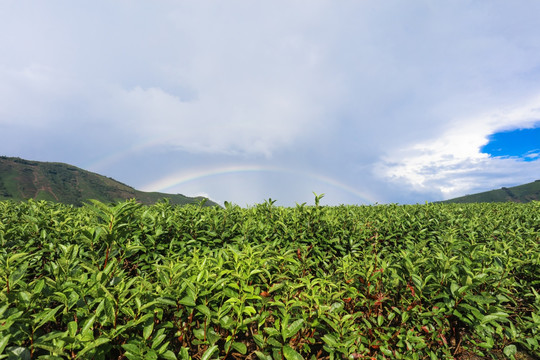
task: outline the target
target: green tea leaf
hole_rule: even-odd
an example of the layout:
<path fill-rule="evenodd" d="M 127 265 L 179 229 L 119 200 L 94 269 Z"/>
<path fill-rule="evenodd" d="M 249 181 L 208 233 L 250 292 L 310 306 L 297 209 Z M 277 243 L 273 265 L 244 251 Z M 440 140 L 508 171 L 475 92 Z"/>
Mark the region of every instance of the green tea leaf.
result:
<path fill-rule="evenodd" d="M 517 353 L 517 349 L 515 345 L 512 344 L 507 346 L 503 349 L 503 353 L 508 357 L 511 357 L 515 355 Z"/>
<path fill-rule="evenodd" d="M 160 355 L 161 357 L 167 360 L 177 360 L 177 358 L 175 354 L 171 350 L 167 350 L 167 351 Z"/>
<path fill-rule="evenodd" d="M 90 343 L 85 344 L 84 348 L 77 353 L 77 358 L 79 358 L 86 353 L 100 346 L 109 342 L 110 342 L 110 339 L 103 337 L 101 337 Z"/>
<path fill-rule="evenodd" d="M 233 348 L 240 353 L 244 355 L 245 355 L 247 351 L 247 347 L 244 343 L 238 342 L 233 342 L 232 344 L 232 348 Z"/>
<path fill-rule="evenodd" d="M 38 329 L 46 323 L 52 320 L 58 311 L 62 306 L 63 305 L 60 305 L 53 309 L 49 309 L 40 313 L 36 316 L 34 322 L 39 322 L 35 325 L 34 329 Z"/>
<path fill-rule="evenodd" d="M 150 337 L 153 331 L 154 327 L 154 323 L 152 320 L 149 324 L 143 327 L 143 338 L 146 340 Z"/>
<path fill-rule="evenodd" d="M 158 335 L 155 336 L 152 340 L 151 348 L 154 349 L 158 348 L 166 337 L 166 335 L 162 333 L 160 335 L 158 331 Z"/>
<path fill-rule="evenodd" d="M 491 314 L 484 316 L 482 320 L 481 321 L 482 324 L 484 324 L 488 322 L 497 321 L 507 321 L 508 314 L 503 312 L 496 312 L 498 313 Z"/>
<path fill-rule="evenodd" d="M 180 351 L 180 359 L 183 360 L 189 360 L 192 358 L 189 355 L 188 349 L 186 347 L 182 347 Z"/>
<path fill-rule="evenodd" d="M 280 335 L 280 333 L 277 329 L 269 327 L 265 327 L 264 330 L 268 335 L 273 336 Z"/>
<path fill-rule="evenodd" d="M 31 360 L 31 354 L 29 349 L 24 347 L 13 347 L 7 349 L 6 352 L 8 355 L 8 360 L 16 360 L 14 359 L 21 360 Z"/>
<path fill-rule="evenodd" d="M 43 289 L 45 285 L 45 281 L 43 279 L 39 279 L 41 280 L 37 281 L 32 290 L 34 295 L 40 294 Z"/>
<path fill-rule="evenodd" d="M 205 305 L 199 305 L 195 307 L 198 310 L 204 315 L 208 318 L 210 318 L 212 315 L 212 313 L 210 309 Z"/>
<path fill-rule="evenodd" d="M 88 335 L 92 335 L 93 337 L 93 329 L 92 329 L 94 322 L 96 318 L 96 315 L 94 315 L 86 321 L 83 326 L 81 330 L 81 334 L 84 336 Z"/>
<path fill-rule="evenodd" d="M 291 347 L 288 345 L 284 345 L 283 348 L 283 354 L 287 360 L 303 360 L 303 357 Z"/>
<path fill-rule="evenodd" d="M 264 348 L 265 344 L 264 338 L 262 334 L 253 334 L 253 340 L 254 340 L 256 345 L 260 348 Z"/>
<path fill-rule="evenodd" d="M 201 360 L 209 360 L 216 351 L 218 351 L 218 346 L 216 345 L 212 345 L 214 346 L 210 346 L 203 354 L 201 358 Z"/>
<path fill-rule="evenodd" d="M 141 354 L 139 347 L 139 346 L 136 345 L 132 343 L 126 343 L 128 344 L 123 344 L 121 345 L 123 349 L 131 353 L 136 354 Z"/>
<path fill-rule="evenodd" d="M 104 303 L 105 313 L 108 319 L 111 323 L 114 323 L 115 319 L 115 305 L 113 301 L 109 298 L 105 298 L 104 301 Z"/>
<path fill-rule="evenodd" d="M 255 351 L 255 353 L 259 360 L 272 360 L 272 356 L 268 355 L 266 355 L 260 351 Z"/>
<path fill-rule="evenodd" d="M 74 321 L 70 321 L 68 324 L 67 328 L 68 330 L 68 336 L 70 337 L 74 337 L 76 334 L 78 329 L 78 325 L 77 322 Z"/>
<path fill-rule="evenodd" d="M 178 302 L 183 305 L 191 307 L 195 307 L 196 305 L 194 298 L 188 295 L 189 296 L 186 296 L 180 300 Z"/>
<path fill-rule="evenodd" d="M 221 335 L 214 330 L 214 328 L 210 327 L 207 331 L 207 339 L 210 345 L 213 345 L 221 339 Z"/>
<path fill-rule="evenodd" d="M 325 334 L 322 338 L 323 341 L 328 345 L 333 348 L 338 348 L 339 345 L 338 344 L 336 337 L 330 334 Z"/>
<path fill-rule="evenodd" d="M 0 338 L 0 354 L 3 354 L 3 352 L 8 343 L 9 340 L 11 336 L 11 334 L 8 334 Z"/>
<path fill-rule="evenodd" d="M 158 297 L 156 300 L 156 302 L 163 305 L 175 306 L 178 304 L 173 299 L 165 297 Z M 137 306 L 140 307 L 140 305 Z"/>
<path fill-rule="evenodd" d="M 388 356 L 393 356 L 393 354 L 391 350 L 390 350 L 385 346 L 381 346 L 380 349 L 382 353 Z"/>
<path fill-rule="evenodd" d="M 457 292 L 460 287 L 457 283 L 453 282 L 452 282 L 450 286 L 451 293 L 455 298 Z"/>
<path fill-rule="evenodd" d="M 298 319 L 292 323 L 288 326 L 285 332 L 284 339 L 282 340 L 286 341 L 286 340 L 291 338 L 297 334 L 302 328 L 304 321 L 303 319 Z"/>

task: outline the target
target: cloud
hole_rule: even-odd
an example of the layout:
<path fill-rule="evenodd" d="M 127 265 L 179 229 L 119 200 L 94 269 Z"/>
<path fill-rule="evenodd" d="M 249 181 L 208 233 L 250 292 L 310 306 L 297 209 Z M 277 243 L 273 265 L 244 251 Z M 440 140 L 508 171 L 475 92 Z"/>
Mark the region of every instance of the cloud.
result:
<path fill-rule="evenodd" d="M 289 146 L 298 138 L 314 132 L 322 121 L 316 110 L 305 97 L 309 96 L 293 90 L 283 90 L 263 88 L 257 90 L 250 88 L 231 88 L 228 92 L 218 93 L 201 91 L 199 99 L 184 102 L 178 97 L 166 92 L 159 88 L 151 88 L 145 89 L 137 87 L 130 90 L 121 90 L 116 95 L 115 106 L 120 107 L 116 111 L 129 114 L 129 130 L 141 137 L 159 138 L 164 145 L 183 150 L 196 152 L 257 153 L 268 155 L 280 147 Z"/>
<path fill-rule="evenodd" d="M 17 156 L 95 164 L 102 172 L 133 185 L 151 183 L 166 175 L 199 165 L 221 167 L 230 164 L 254 164 L 318 174 L 386 201 L 416 202 L 446 196 L 509 179 L 502 171 L 512 171 L 516 183 L 526 178 L 538 161 L 523 165 L 511 159 L 491 159 L 477 151 L 491 133 L 533 123 L 538 119 L 540 72 L 540 36 L 537 23 L 540 2 L 526 1 L 517 3 L 495 0 L 489 3 L 461 1 L 364 2 L 350 1 L 277 1 L 262 3 L 236 0 L 225 3 L 176 1 L 146 2 L 114 2 L 98 1 L 88 4 L 58 0 L 46 4 L 21 0 L 0 3 L 0 46 L 5 50 L 0 60 L 0 128 L 6 139 L 0 151 Z M 271 195 L 280 198 L 319 186 L 298 176 L 272 182 L 256 176 L 240 180 L 230 176 L 227 184 L 239 181 L 234 194 L 244 204 Z M 233 201 L 216 182 L 189 186 L 193 194 L 202 192 Z"/>
<path fill-rule="evenodd" d="M 534 149 L 536 150 L 532 150 L 523 155 L 523 157 L 525 160 L 526 161 L 531 161 L 540 160 L 540 149 Z"/>
<path fill-rule="evenodd" d="M 36 35 L 58 51 L 58 56 L 41 46 L 34 51 L 22 44 L 13 44 L 14 53 L 31 55 L 35 62 L 27 65 L 31 70 L 13 70 L 2 78 L 13 77 L 12 81 L 5 83 L 3 94 L 12 92 L 13 106 L 1 109 L 4 120 L 16 114 L 30 127 L 30 117 L 40 117 L 41 124 L 57 123 L 59 113 L 77 103 L 78 111 L 130 134 L 136 139 L 162 139 L 162 145 L 193 152 L 264 154 L 268 156 L 277 149 L 289 146 L 330 126 L 326 114 L 332 110 L 335 96 L 331 75 L 320 60 L 316 40 L 304 33 L 317 19 L 320 6 L 312 4 L 309 9 L 298 5 L 290 6 L 290 14 L 284 16 L 281 8 L 271 5 L 266 6 L 235 2 L 226 7 L 187 4 L 189 3 L 155 5 L 147 18 L 144 5 L 138 4 L 131 10 L 101 3 L 103 14 L 94 10 L 84 14 L 84 7 L 69 5 L 57 15 L 45 8 L 41 17 L 31 10 L 24 18 L 36 20 L 30 28 L 43 29 L 54 38 L 48 40 L 41 34 Z M 21 98 L 34 105 L 34 115 L 22 113 Z M 70 96 L 74 84 L 55 83 L 63 77 L 78 85 L 76 98 Z M 34 42 L 27 30 L 14 24 L 23 40 Z M 144 16 L 145 22 L 141 28 L 138 19 Z M 17 11 L 30 10 L 23 5 Z M 16 87 L 22 88 L 20 92 L 13 93 Z M 74 16 L 80 23 L 67 17 Z M 240 16 L 251 12 L 250 16 Z"/>
<path fill-rule="evenodd" d="M 133 127 L 141 134 L 152 137 L 162 137 L 164 144 L 187 151 L 220 153 L 261 154 L 269 156 L 276 150 L 290 146 L 331 126 L 327 113 L 333 111 L 336 94 L 328 69 L 321 59 L 316 39 L 310 38 L 305 32 L 318 12 L 293 5 L 296 16 L 283 16 L 282 9 L 272 5 L 262 6 L 238 2 L 226 7 L 182 6 L 170 15 L 169 19 L 180 38 L 178 42 L 171 45 L 171 54 L 179 62 L 167 63 L 165 71 L 172 78 L 176 77 L 183 89 L 189 89 L 189 96 L 176 95 L 172 90 L 157 86 L 124 88 L 117 94 L 123 107 L 132 114 Z M 238 16 L 249 11 L 250 16 Z"/>
<path fill-rule="evenodd" d="M 533 126 L 540 117 L 540 96 L 536 96 L 511 108 L 503 108 L 492 112 L 463 119 L 455 119 L 447 123 L 448 130 L 440 136 L 430 141 L 418 143 L 406 148 L 398 149 L 384 157 L 375 167 L 376 174 L 382 178 L 390 179 L 395 182 L 405 181 L 418 190 L 425 189 L 435 189 L 441 192 L 445 198 L 451 198 L 467 192 L 471 193 L 476 190 L 508 184 L 510 178 L 516 183 L 532 181 L 531 174 L 539 173 L 540 165 L 539 161 L 527 163 L 518 158 L 493 158 L 486 154 L 480 152 L 480 148 L 488 142 L 488 137 L 493 133 L 506 129 L 525 128 Z"/>

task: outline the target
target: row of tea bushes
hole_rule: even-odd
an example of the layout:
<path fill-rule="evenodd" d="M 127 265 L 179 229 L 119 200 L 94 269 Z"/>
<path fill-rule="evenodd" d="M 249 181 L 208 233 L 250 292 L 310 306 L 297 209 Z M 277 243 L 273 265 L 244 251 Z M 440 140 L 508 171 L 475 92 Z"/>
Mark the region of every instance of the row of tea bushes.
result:
<path fill-rule="evenodd" d="M 225 208 L 196 206 L 174 207 L 165 202 L 145 207 L 132 201 L 110 205 L 94 202 L 80 208 L 44 202 L 0 203 L 0 358 L 45 359 L 211 359 L 216 358 L 303 359 L 440 359 L 465 358 L 470 355 L 530 359 L 540 357 L 540 203 L 518 204 L 450 204 L 353 206 L 321 207 L 317 197 L 315 206 L 277 207 L 271 200 L 248 209 L 226 203 Z"/>

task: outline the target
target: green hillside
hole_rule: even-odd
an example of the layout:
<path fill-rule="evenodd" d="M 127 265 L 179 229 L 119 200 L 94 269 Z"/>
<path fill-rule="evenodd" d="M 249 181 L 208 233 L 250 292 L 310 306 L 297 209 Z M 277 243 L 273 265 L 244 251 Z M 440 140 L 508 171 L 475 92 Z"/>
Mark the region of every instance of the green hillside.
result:
<path fill-rule="evenodd" d="M 536 180 L 536 181 L 526 184 L 508 188 L 504 187 L 500 189 L 479 193 L 442 201 L 445 203 L 469 203 L 492 202 L 513 202 L 524 203 L 536 200 L 540 200 L 540 180 Z"/>
<path fill-rule="evenodd" d="M 50 162 L 40 162 L 2 156 L 0 160 L 0 200 L 9 200 L 18 201 L 30 199 L 45 200 L 80 206 L 89 199 L 95 199 L 105 202 L 115 202 L 134 198 L 144 204 L 152 204 L 164 198 L 168 199 L 171 204 L 178 205 L 193 203 L 198 203 L 204 199 L 203 197 L 189 197 L 179 194 L 168 194 L 156 192 L 143 192 L 110 178 L 78 168 L 69 164 Z M 204 205 L 218 205 L 208 200 Z"/>

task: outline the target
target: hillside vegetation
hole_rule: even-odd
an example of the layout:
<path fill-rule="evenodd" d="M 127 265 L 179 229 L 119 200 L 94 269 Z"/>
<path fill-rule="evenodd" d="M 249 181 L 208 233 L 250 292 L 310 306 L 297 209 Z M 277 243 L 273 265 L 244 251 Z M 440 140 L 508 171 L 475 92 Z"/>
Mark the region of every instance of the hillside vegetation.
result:
<path fill-rule="evenodd" d="M 201 202 L 205 198 L 199 197 L 192 198 L 179 194 L 168 194 L 156 192 L 143 192 L 110 178 L 78 168 L 69 164 L 50 162 L 41 162 L 9 157 L 0 157 L 0 200 L 9 200 L 18 201 L 31 199 L 52 201 L 79 206 L 89 199 L 95 199 L 105 202 L 113 202 L 134 199 L 144 204 L 152 204 L 161 199 L 167 198 L 171 204 L 177 204 L 181 205 Z M 205 205 L 217 205 L 208 200 Z"/>
<path fill-rule="evenodd" d="M 447 200 L 441 202 L 448 203 L 478 203 L 485 202 L 489 203 L 494 202 L 511 202 L 526 203 L 534 200 L 539 201 L 540 199 L 540 180 L 536 180 L 535 182 L 508 188 L 504 187 L 500 189 L 474 194 Z"/>
<path fill-rule="evenodd" d="M 164 202 L 148 207 L 132 201 L 108 205 L 97 202 L 78 208 L 50 202 L 0 202 L 0 359 L 202 359 L 258 359 L 262 360 L 341 359 L 540 359 L 540 203 L 390 205 L 321 207 L 317 196 L 314 206 L 278 207 L 271 201 L 247 209 L 227 204 L 222 207 L 173 206 Z"/>

